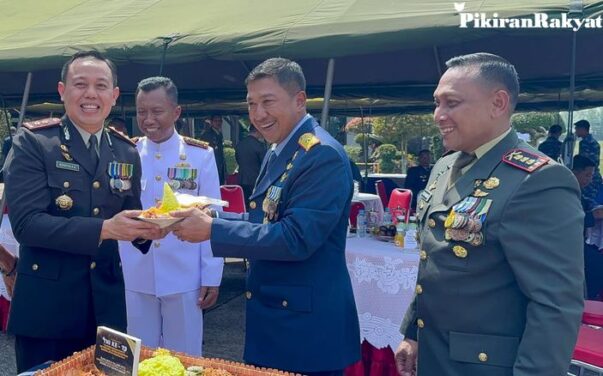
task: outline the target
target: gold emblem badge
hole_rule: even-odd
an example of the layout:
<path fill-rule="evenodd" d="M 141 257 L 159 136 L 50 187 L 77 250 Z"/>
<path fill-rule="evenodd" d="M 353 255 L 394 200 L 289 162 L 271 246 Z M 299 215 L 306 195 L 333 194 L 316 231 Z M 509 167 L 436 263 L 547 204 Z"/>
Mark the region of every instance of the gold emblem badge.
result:
<path fill-rule="evenodd" d="M 73 158 L 71 156 L 68 152 L 61 152 L 62 156 L 66 159 L 65 160 L 69 161 L 73 161 Z"/>
<path fill-rule="evenodd" d="M 468 251 L 463 247 L 459 245 L 455 245 L 453 248 L 454 255 L 460 258 L 463 258 L 467 257 L 468 253 Z"/>
<path fill-rule="evenodd" d="M 73 205 L 73 201 L 72 198 L 65 194 L 62 195 L 56 198 L 55 203 L 58 208 L 66 211 L 71 209 Z"/>
<path fill-rule="evenodd" d="M 320 143 L 320 140 L 312 133 L 303 133 L 305 134 L 301 135 L 298 141 L 299 145 L 305 149 L 306 151 L 310 150 L 313 146 Z"/>
<path fill-rule="evenodd" d="M 483 186 L 487 189 L 493 189 L 497 188 L 500 184 L 500 180 L 498 178 L 494 177 L 489 177 L 483 184 Z"/>

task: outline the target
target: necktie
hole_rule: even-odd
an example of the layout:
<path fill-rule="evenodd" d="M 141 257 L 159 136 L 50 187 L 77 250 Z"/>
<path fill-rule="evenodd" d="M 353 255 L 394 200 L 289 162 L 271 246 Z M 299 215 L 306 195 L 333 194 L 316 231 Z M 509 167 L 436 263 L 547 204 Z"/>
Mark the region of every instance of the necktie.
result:
<path fill-rule="evenodd" d="M 258 182 L 265 176 L 271 165 L 276 158 L 276 154 L 273 148 L 268 152 L 267 161 L 262 171 L 256 182 Z"/>
<path fill-rule="evenodd" d="M 96 136 L 97 135 L 91 135 L 89 141 L 89 150 L 90 158 L 92 162 L 92 166 L 93 166 L 95 170 L 98 165 L 99 159 L 97 150 L 98 148 L 98 140 Z"/>
<path fill-rule="evenodd" d="M 470 164 L 476 159 L 476 155 L 474 153 L 468 154 L 470 153 L 461 152 L 461 153 L 454 163 L 451 170 L 450 177 L 450 185 L 453 185 L 462 175 L 462 169 Z"/>

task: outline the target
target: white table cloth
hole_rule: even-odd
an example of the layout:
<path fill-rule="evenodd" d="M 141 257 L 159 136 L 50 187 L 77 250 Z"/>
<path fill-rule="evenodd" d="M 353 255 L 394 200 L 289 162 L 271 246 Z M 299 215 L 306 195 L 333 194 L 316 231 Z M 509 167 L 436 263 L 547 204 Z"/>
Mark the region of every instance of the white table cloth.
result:
<path fill-rule="evenodd" d="M 357 193 L 352 198 L 352 202 L 360 202 L 364 204 L 365 210 L 367 213 L 372 212 L 375 216 L 374 220 L 376 220 L 378 224 L 381 224 L 383 221 L 384 210 L 383 205 L 379 196 L 374 194 L 364 193 Z"/>
<path fill-rule="evenodd" d="M 383 348 L 389 346 L 395 350 L 403 337 L 399 332 L 399 328 L 405 313 L 414 296 L 419 260 L 419 253 L 415 250 L 404 249 L 396 247 L 393 243 L 382 242 L 371 238 L 348 238 L 346 248 L 346 261 L 351 280 L 357 307 L 360 325 L 361 340 L 365 339 L 377 348 Z"/>

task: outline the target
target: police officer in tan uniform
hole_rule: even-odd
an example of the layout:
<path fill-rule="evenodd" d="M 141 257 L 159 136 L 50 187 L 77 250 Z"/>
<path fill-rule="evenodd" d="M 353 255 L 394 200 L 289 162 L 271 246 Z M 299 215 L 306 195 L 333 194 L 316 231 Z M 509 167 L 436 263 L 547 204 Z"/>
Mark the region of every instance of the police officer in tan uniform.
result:
<path fill-rule="evenodd" d="M 478 53 L 451 58 L 434 94 L 436 106 L 434 118 L 439 127 L 446 148 L 455 151 L 440 159 L 433 168 L 427 187 L 418 199 L 418 216 L 421 221 L 420 238 L 420 265 L 415 298 L 404 319 L 401 330 L 406 337 L 395 353 L 400 375 L 439 376 L 559 376 L 566 374 L 576 339 L 583 305 L 582 213 L 579 187 L 571 172 L 519 139 L 510 126 L 510 118 L 516 104 L 519 88 L 517 73 L 510 63 L 494 54 Z"/>

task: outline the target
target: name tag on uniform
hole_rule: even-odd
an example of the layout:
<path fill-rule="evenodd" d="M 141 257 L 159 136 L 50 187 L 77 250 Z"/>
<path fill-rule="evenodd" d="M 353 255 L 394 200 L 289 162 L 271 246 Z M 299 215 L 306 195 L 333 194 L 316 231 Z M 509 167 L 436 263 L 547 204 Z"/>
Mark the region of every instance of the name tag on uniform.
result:
<path fill-rule="evenodd" d="M 73 171 L 78 172 L 80 167 L 78 164 L 61 161 L 56 161 L 56 168 Z"/>

